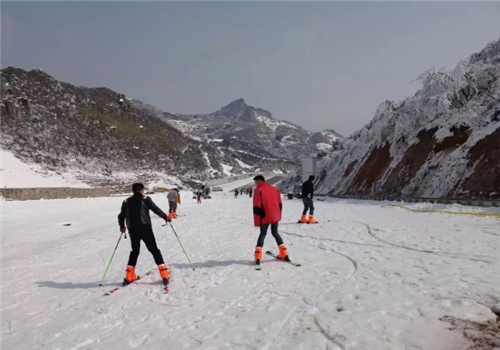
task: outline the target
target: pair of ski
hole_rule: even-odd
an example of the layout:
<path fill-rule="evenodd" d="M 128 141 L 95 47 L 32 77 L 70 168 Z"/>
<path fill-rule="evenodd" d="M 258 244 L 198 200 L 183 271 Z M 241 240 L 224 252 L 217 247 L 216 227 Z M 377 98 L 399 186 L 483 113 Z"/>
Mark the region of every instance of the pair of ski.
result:
<path fill-rule="evenodd" d="M 283 262 L 288 263 L 294 266 L 299 267 L 301 266 L 301 264 L 293 262 L 294 261 L 288 260 L 284 260 L 279 258 L 279 256 L 274 254 L 270 251 L 266 251 L 266 255 L 272 256 L 273 257 L 278 260 Z M 256 266 L 255 270 L 259 271 L 262 270 L 262 261 L 260 264 Z"/>
<path fill-rule="evenodd" d="M 311 224 L 308 222 L 306 222 L 304 223 L 299 220 L 298 222 L 288 222 L 280 223 L 280 225 L 289 225 L 302 224 L 311 225 L 322 224 L 327 223 L 332 221 L 330 220 L 325 221 L 314 223 L 316 224 Z"/>
<path fill-rule="evenodd" d="M 313 225 L 317 224 L 330 222 L 332 220 L 328 220 L 323 222 L 317 222 L 313 224 L 309 222 L 303 222 L 299 220 L 297 223 L 298 224 L 308 224 Z"/>
<path fill-rule="evenodd" d="M 116 287 L 113 289 L 105 293 L 104 296 L 109 296 L 114 294 L 120 290 L 130 285 L 130 284 L 134 284 L 134 283 L 142 278 L 144 278 L 152 275 L 156 270 L 156 268 L 153 268 L 147 272 L 141 277 L 134 281 L 128 284 L 123 284 L 120 286 Z M 162 289 L 164 294 L 167 294 L 169 291 L 168 285 L 166 285 L 162 284 Z"/>

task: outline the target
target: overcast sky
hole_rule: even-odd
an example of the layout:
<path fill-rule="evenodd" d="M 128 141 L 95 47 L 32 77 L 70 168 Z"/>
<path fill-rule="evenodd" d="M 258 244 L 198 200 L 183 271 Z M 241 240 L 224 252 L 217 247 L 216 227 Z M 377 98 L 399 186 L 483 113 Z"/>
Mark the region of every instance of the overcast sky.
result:
<path fill-rule="evenodd" d="M 243 97 L 248 104 L 269 110 L 277 118 L 295 122 L 310 130 L 332 128 L 347 136 L 371 120 L 377 105 L 385 100 L 397 100 L 413 94 L 420 86 L 410 82 L 432 66 L 452 68 L 461 60 L 482 49 L 487 43 L 500 37 L 500 2 L 465 2 L 457 3 L 326 2 L 308 3 L 286 2 L 267 3 L 121 2 L 1 2 L 2 35 L 1 50 L 2 68 L 11 65 L 27 69 L 40 68 L 62 81 L 90 87 L 107 87 L 170 112 L 185 113 L 210 113 L 238 98 Z"/>

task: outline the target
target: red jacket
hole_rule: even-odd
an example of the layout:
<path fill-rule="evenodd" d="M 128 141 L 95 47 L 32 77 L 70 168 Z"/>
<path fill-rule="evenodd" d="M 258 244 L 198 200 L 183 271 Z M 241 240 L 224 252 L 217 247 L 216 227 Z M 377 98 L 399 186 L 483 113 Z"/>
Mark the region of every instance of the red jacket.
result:
<path fill-rule="evenodd" d="M 254 223 L 256 227 L 266 224 L 278 223 L 282 217 L 282 204 L 281 195 L 278 189 L 270 185 L 266 182 L 257 187 L 254 194 L 253 201 Z"/>

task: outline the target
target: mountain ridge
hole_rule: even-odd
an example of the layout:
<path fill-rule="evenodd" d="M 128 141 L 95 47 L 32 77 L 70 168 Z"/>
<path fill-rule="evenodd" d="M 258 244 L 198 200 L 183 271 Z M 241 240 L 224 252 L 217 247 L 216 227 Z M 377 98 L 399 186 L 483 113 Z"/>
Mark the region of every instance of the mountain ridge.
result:
<path fill-rule="evenodd" d="M 332 149 L 334 140 L 344 138 L 333 130 L 319 132 L 331 135 L 329 138 L 323 138 L 314 137 L 317 133 L 306 130 L 300 126 L 288 121 L 275 119 L 269 111 L 247 105 L 242 97 L 231 102 L 227 105 L 212 113 L 206 114 L 184 115 L 164 113 L 170 124 L 175 127 L 198 140 L 204 140 L 221 139 L 226 141 L 236 138 L 240 141 L 247 142 L 270 151 L 274 156 L 298 162 L 301 157 L 315 155 L 320 151 L 327 149 Z M 318 148 L 317 143 L 324 145 Z"/>
<path fill-rule="evenodd" d="M 379 105 L 372 120 L 364 127 L 347 138 L 340 149 L 333 152 L 322 161 L 318 185 L 319 192 L 335 195 L 378 196 L 481 198 L 500 198 L 500 90 L 500 39 L 487 45 L 484 49 L 461 62 L 451 71 L 429 69 L 421 75 L 422 88 L 413 96 L 398 102 L 386 101 Z"/>
<path fill-rule="evenodd" d="M 57 80 L 40 69 L 28 71 L 13 67 L 1 69 L 2 98 L 1 102 L 2 122 L 0 126 L 2 133 L 1 148 L 12 152 L 23 161 L 40 165 L 48 170 L 77 173 L 77 178 L 94 186 L 106 185 L 116 180 L 117 175 L 125 170 L 131 177 L 141 174 L 141 178 L 156 177 L 160 174 L 178 176 L 185 180 L 204 180 L 254 172 L 285 172 L 297 165 L 298 158 L 304 155 L 310 155 L 318 150 L 313 147 L 289 150 L 284 144 L 279 146 L 282 152 L 275 152 L 266 145 L 277 144 L 278 140 L 264 140 L 272 136 L 265 122 L 303 130 L 287 122 L 276 121 L 270 112 L 247 105 L 243 99 L 238 99 L 210 114 L 187 115 L 171 114 L 153 106 L 103 87 L 94 88 L 78 87 Z M 224 138 L 203 139 L 173 126 L 175 120 L 182 121 L 197 120 L 216 119 L 213 126 L 208 125 L 214 134 L 221 125 L 228 122 L 228 115 L 235 122 L 265 123 L 259 126 L 263 139 L 245 139 L 246 130 L 225 130 Z"/>

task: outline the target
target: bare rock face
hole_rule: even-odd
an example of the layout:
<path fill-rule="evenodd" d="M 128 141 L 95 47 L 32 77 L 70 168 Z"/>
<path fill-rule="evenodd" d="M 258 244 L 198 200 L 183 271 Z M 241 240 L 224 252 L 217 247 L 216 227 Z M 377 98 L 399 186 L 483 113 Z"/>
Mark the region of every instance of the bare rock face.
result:
<path fill-rule="evenodd" d="M 500 118 L 500 41 L 489 43 L 485 49 L 462 62 L 452 71 L 427 71 L 420 77 L 423 87 L 412 97 L 399 102 L 386 101 L 379 106 L 372 121 L 343 142 L 339 150 L 332 153 L 321 171 L 324 175 L 318 186 L 322 193 L 359 195 L 475 198 L 500 199 Z"/>
<path fill-rule="evenodd" d="M 211 168 L 222 170 L 213 148 L 195 141 L 185 136 L 166 122 L 161 112 L 138 105 L 123 95 L 105 88 L 83 88 L 60 82 L 40 70 L 28 71 L 9 67 L 1 71 L 2 96 L 1 107 L 2 120 L 1 127 L 2 136 L 1 143 L 2 148 L 9 150 L 25 161 L 38 163 L 52 170 L 81 172 L 83 180 L 94 178 L 102 182 L 104 177 L 110 177 L 115 172 L 124 171 L 142 173 L 161 172 L 188 178 L 200 179 L 217 176 L 206 171 L 209 167 L 205 154 L 210 154 Z"/>

